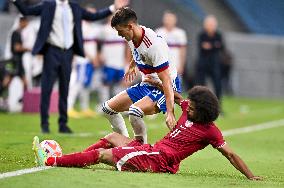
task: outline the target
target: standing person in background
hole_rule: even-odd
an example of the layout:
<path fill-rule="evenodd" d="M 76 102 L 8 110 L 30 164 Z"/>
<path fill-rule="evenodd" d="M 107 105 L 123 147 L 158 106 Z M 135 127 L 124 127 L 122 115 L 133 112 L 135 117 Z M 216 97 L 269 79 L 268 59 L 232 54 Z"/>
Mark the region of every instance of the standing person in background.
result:
<path fill-rule="evenodd" d="M 169 59 L 171 63 L 175 64 L 177 69 L 178 75 L 182 78 L 183 73 L 184 75 L 184 70 L 186 61 L 187 45 L 187 38 L 185 30 L 182 29 L 176 26 L 177 22 L 177 17 L 175 13 L 169 11 L 165 11 L 163 17 L 163 26 L 157 29 L 156 33 L 161 36 L 165 39 L 170 49 Z"/>
<path fill-rule="evenodd" d="M 32 51 L 28 51 L 23 54 L 23 65 L 25 70 L 25 74 L 27 82 L 27 89 L 30 90 L 34 87 L 38 86 L 39 84 L 35 82 L 39 82 L 40 76 L 42 72 L 43 63 L 43 59 L 41 55 L 34 55 L 30 52 Z M 23 43 L 24 48 L 32 49 L 36 39 L 36 36 L 38 32 L 40 24 L 40 20 L 36 17 L 34 18 L 30 18 L 29 20 L 29 24 L 25 28 L 22 33 Z"/>
<path fill-rule="evenodd" d="M 101 30 L 101 25 L 93 22 L 86 21 L 82 21 L 82 30 L 83 34 L 84 46 L 85 57 L 75 56 L 73 60 L 73 66 L 70 81 L 68 101 L 68 116 L 72 118 L 91 117 L 95 117 L 95 112 L 90 109 L 90 97 L 91 87 L 95 70 L 99 65 L 99 60 L 98 53 L 99 47 L 98 40 Z M 80 104 L 81 112 L 78 112 L 74 107 L 77 98 L 79 98 Z M 87 5 L 86 9 L 91 12 L 95 13 L 96 9 L 90 5 Z"/>
<path fill-rule="evenodd" d="M 223 48 L 224 45 L 221 33 L 217 29 L 217 20 L 214 15 L 210 15 L 205 18 L 203 23 L 204 29 L 198 36 L 198 48 L 199 52 L 198 57 L 196 77 L 196 85 L 206 85 L 206 77 L 209 76 L 212 80 L 214 88 L 215 94 L 221 103 L 222 91 L 220 65 L 221 61 L 220 56 L 220 52 Z"/>
<path fill-rule="evenodd" d="M 22 32 L 27 26 L 29 22 L 27 17 L 19 17 L 16 21 L 14 26 L 13 26 L 9 40 L 6 45 L 7 45 L 6 53 L 10 53 L 7 59 L 7 65 L 5 65 L 1 77 L 0 90 L 0 97 L 3 93 L 8 87 L 8 106 L 10 111 L 21 111 L 20 102 L 23 96 L 23 91 L 27 89 L 27 82 L 24 69 L 23 62 L 23 54 L 31 50 L 23 46 L 23 41 Z M 13 81 L 14 77 L 19 77 L 21 81 L 17 82 Z M 15 83 L 20 83 L 18 84 Z"/>
<path fill-rule="evenodd" d="M 223 48 L 220 54 L 221 62 L 221 73 L 222 87 L 224 94 L 228 95 L 232 95 L 233 93 L 232 85 L 231 80 L 231 74 L 233 66 L 233 56 L 231 52 L 226 48 L 228 47 L 223 47 Z"/>
<path fill-rule="evenodd" d="M 20 17 L 19 20 L 18 28 L 12 32 L 11 41 L 12 63 L 13 61 L 14 72 L 12 76 L 19 76 L 21 79 L 23 83 L 25 90 L 27 87 L 27 83 L 25 75 L 25 72 L 23 64 L 23 54 L 28 51 L 31 49 L 29 49 L 24 47 L 23 42 L 22 35 L 22 31 L 27 27 L 28 23 L 29 23 L 27 18 L 25 17 Z M 10 77 L 9 82 L 11 81 L 12 77 Z"/>
<path fill-rule="evenodd" d="M 48 111 L 50 102 L 50 97 L 55 80 L 59 77 L 59 111 L 60 115 L 58 121 L 60 133 L 73 133 L 67 124 L 68 120 L 67 113 L 67 101 L 71 69 L 71 65 L 74 53 L 84 57 L 81 21 L 85 20 L 93 21 L 104 18 L 112 14 L 116 9 L 126 5 L 129 1 L 125 0 L 115 0 L 113 5 L 107 8 L 100 10 L 95 13 L 92 13 L 82 8 L 76 3 L 66 0 L 44 1 L 36 6 L 27 6 L 20 0 L 12 0 L 16 6 L 23 15 L 28 15 L 41 16 L 41 23 L 35 44 L 32 51 L 33 54 L 43 54 L 44 62 L 41 84 L 41 103 L 40 107 L 41 119 L 41 129 L 43 133 L 49 133 L 49 115 Z"/>
<path fill-rule="evenodd" d="M 125 89 L 125 83 L 123 79 L 125 69 L 128 62 L 126 58 L 126 50 L 127 50 L 125 41 L 122 37 L 118 36 L 116 30 L 111 27 L 111 17 L 109 17 L 107 23 L 102 27 L 100 39 L 102 43 L 102 48 L 100 57 L 103 64 L 103 77 L 102 79 L 103 83 L 98 92 L 101 97 L 101 104 L 99 103 L 100 106 L 106 101 L 123 90 Z"/>

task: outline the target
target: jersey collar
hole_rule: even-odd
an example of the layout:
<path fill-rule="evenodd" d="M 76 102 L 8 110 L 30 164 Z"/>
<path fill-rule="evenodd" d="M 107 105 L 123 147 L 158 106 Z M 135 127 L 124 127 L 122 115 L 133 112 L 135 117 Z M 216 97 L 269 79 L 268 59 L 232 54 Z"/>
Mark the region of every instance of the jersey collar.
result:
<path fill-rule="evenodd" d="M 143 27 L 141 27 L 142 29 L 142 36 L 138 43 L 137 44 L 137 45 L 132 41 L 134 45 L 135 48 L 138 48 L 141 44 L 145 35 L 145 31 Z"/>

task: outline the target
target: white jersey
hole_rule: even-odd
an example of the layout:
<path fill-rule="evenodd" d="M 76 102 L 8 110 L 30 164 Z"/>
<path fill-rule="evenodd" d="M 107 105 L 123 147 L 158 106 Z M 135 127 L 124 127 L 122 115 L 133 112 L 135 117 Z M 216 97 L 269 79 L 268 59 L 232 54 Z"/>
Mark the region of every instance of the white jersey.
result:
<path fill-rule="evenodd" d="M 101 29 L 101 25 L 94 23 L 83 21 L 82 24 L 82 29 L 84 44 L 84 48 L 85 56 L 91 59 L 95 58 L 97 54 L 97 48 L 98 38 L 100 34 Z"/>
<path fill-rule="evenodd" d="M 118 36 L 116 30 L 115 30 L 108 24 L 107 24 L 102 27 L 100 39 L 102 42 L 102 53 L 104 64 L 105 66 L 116 69 L 123 69 L 124 71 L 125 65 L 125 49 L 126 45 L 125 41 L 122 37 Z"/>
<path fill-rule="evenodd" d="M 150 74 L 153 78 L 154 79 L 160 82 L 162 81 L 158 78 L 158 77 L 157 73 L 161 72 L 169 67 L 170 77 L 174 85 L 177 75 L 177 71 L 175 66 L 173 63 L 169 62 L 169 49 L 167 44 L 165 40 L 161 37 L 156 34 L 152 29 L 141 26 L 143 31 L 142 37 L 138 45 L 139 46 L 135 46 L 132 41 L 129 41 L 128 43 L 131 49 L 133 58 L 142 75 L 142 80 L 143 82 L 145 74 Z"/>
<path fill-rule="evenodd" d="M 180 48 L 185 46 L 187 45 L 187 41 L 186 32 L 182 29 L 177 27 L 170 31 L 167 30 L 163 27 L 156 29 L 156 32 L 158 35 L 163 37 L 166 41 L 170 49 L 170 53 L 169 60 L 177 66 L 175 67 L 179 67 L 180 65 Z"/>

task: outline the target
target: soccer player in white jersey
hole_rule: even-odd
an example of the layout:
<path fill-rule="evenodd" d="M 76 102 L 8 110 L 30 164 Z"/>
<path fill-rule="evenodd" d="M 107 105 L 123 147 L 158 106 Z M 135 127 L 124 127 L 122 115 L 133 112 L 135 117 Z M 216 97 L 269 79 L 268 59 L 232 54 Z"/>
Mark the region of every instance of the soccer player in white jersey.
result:
<path fill-rule="evenodd" d="M 90 109 L 89 104 L 90 93 L 94 70 L 94 66 L 98 65 L 97 47 L 98 43 L 98 38 L 100 31 L 101 25 L 92 22 L 82 21 L 82 30 L 83 34 L 84 46 L 85 57 L 81 57 L 77 56 L 73 59 L 73 66 L 70 80 L 68 100 L 68 116 L 72 118 L 89 117 L 94 117 L 95 113 Z M 81 113 L 80 113 L 74 109 L 75 102 L 79 96 L 80 101 Z M 97 11 L 94 8 L 88 7 L 88 10 L 93 12 Z"/>
<path fill-rule="evenodd" d="M 118 36 L 116 30 L 111 27 L 111 17 L 109 17 L 106 24 L 104 24 L 101 30 L 100 35 L 101 33 L 100 39 L 102 43 L 102 47 L 100 56 L 103 67 L 103 83 L 100 88 L 100 92 L 103 93 L 104 100 L 101 100 L 104 102 L 120 92 L 125 89 L 123 78 L 125 69 L 127 64 L 126 59 L 126 45 L 127 45 L 125 41 L 122 37 Z"/>
<path fill-rule="evenodd" d="M 163 17 L 163 26 L 157 29 L 156 33 L 161 36 L 165 39 L 170 49 L 170 54 L 169 58 L 170 62 L 175 64 L 177 68 L 178 75 L 181 76 L 183 75 L 186 61 L 187 41 L 187 39 L 186 32 L 182 29 L 176 26 L 177 22 L 177 17 L 174 13 L 169 11 L 165 11 Z"/>
<path fill-rule="evenodd" d="M 128 7 L 117 10 L 111 21 L 111 26 L 117 30 L 118 35 L 126 39 L 131 49 L 133 60 L 130 62 L 129 67 L 125 74 L 125 80 L 132 82 L 136 75 L 136 69 L 137 67 L 142 75 L 142 82 L 131 87 L 112 98 L 103 104 L 102 109 L 105 115 L 110 122 L 114 131 L 124 135 L 128 137 L 128 133 L 123 119 L 120 113 L 118 112 L 129 111 L 129 119 L 133 129 L 135 138 L 145 143 L 147 142 L 147 137 L 146 128 L 143 119 L 142 119 L 144 115 L 151 115 L 161 112 L 166 113 L 166 123 L 169 129 L 172 129 L 176 122 L 174 111 L 174 90 L 180 92 L 180 86 L 175 65 L 170 62 L 168 58 L 169 53 L 169 49 L 164 39 L 156 34 L 153 30 L 145 27 L 138 24 L 136 13 Z M 164 93 L 162 92 L 156 87 L 144 82 L 146 75 L 150 75 L 154 79 L 162 83 Z"/>

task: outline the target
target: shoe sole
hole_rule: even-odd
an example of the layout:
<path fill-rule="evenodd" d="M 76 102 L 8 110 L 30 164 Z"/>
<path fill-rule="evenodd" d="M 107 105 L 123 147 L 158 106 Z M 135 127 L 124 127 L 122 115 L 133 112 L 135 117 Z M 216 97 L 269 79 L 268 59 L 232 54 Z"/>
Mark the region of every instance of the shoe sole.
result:
<path fill-rule="evenodd" d="M 35 138 L 37 137 L 34 137 L 32 147 L 32 149 L 34 153 L 35 158 L 35 162 L 37 166 L 41 166 L 41 164 L 39 163 L 40 159 L 39 161 L 39 156 L 37 150 L 38 152 L 37 144 L 39 144 L 37 140 L 39 140 Z"/>

